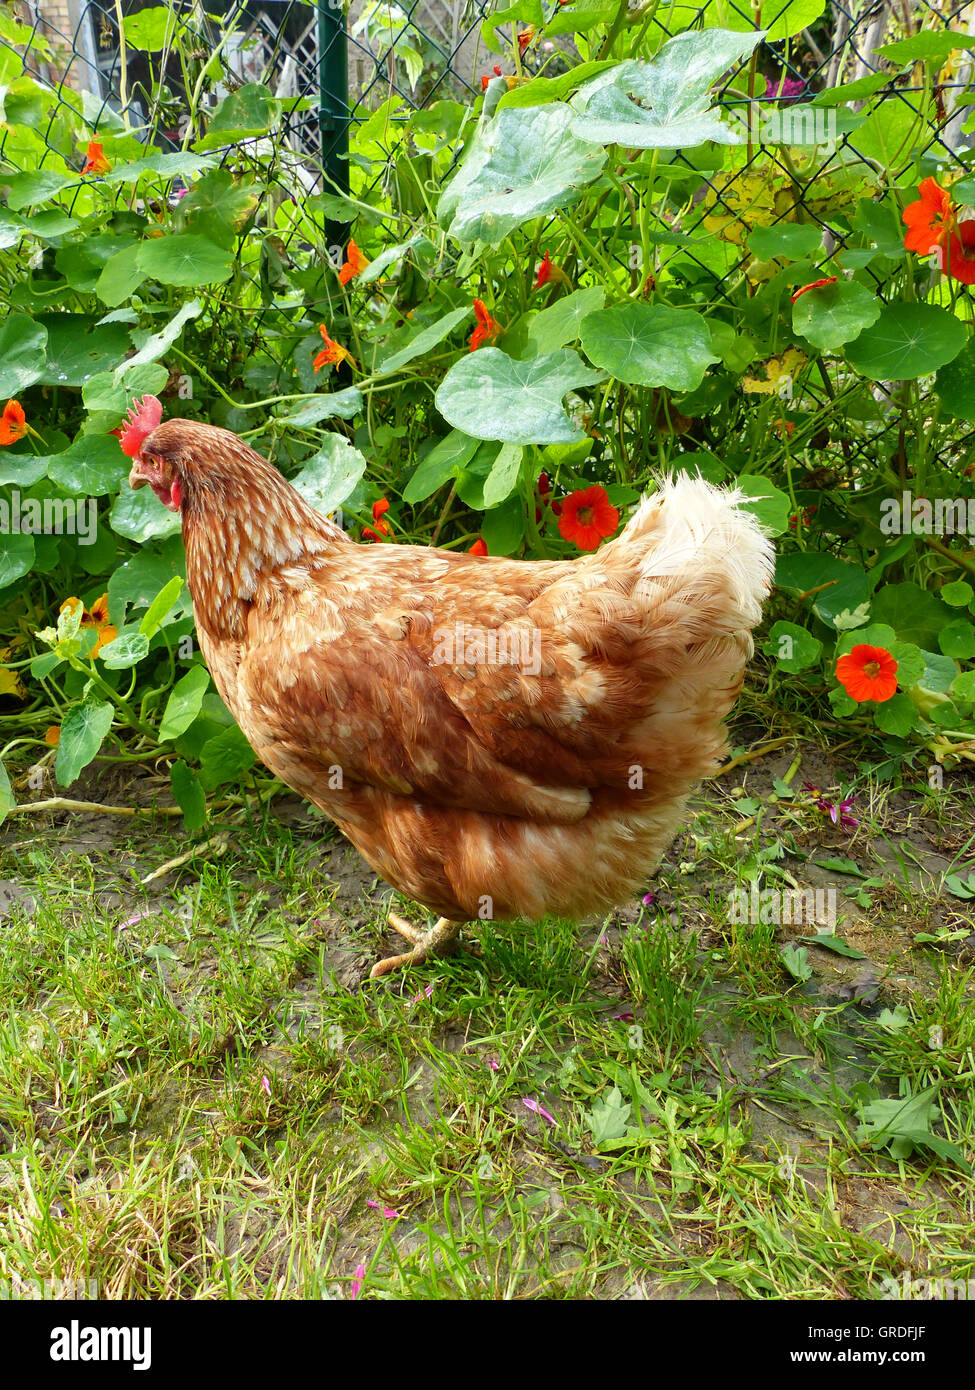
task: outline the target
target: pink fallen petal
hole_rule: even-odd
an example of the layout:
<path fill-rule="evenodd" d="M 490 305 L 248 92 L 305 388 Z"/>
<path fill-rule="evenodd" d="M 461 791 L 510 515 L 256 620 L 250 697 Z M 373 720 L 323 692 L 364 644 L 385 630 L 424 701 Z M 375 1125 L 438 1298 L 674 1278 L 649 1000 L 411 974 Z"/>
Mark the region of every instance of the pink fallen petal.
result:
<path fill-rule="evenodd" d="M 621 1020 L 630 1021 L 634 1020 L 635 1015 L 631 1012 L 625 1011 L 612 1014 L 611 1017 L 615 1020 Z"/>
<path fill-rule="evenodd" d="M 424 991 L 414 996 L 409 1002 L 411 1004 L 418 1002 L 424 998 L 429 999 L 432 995 L 435 986 L 432 984 L 426 987 Z"/>
<path fill-rule="evenodd" d="M 270 1098 L 271 1095 L 271 1087 L 269 1079 L 266 1075 L 263 1075 L 261 1081 L 261 1089 L 263 1089 Z"/>
<path fill-rule="evenodd" d="M 500 1071 L 500 1064 L 496 1058 L 488 1058 L 486 1061 L 486 1065 L 493 1071 Z"/>
<path fill-rule="evenodd" d="M 523 1105 L 530 1111 L 537 1114 L 554 1126 L 558 1123 L 554 1117 L 534 1100 L 529 1098 L 522 1098 Z"/>
<path fill-rule="evenodd" d="M 380 1208 L 380 1203 L 371 1199 L 367 1199 L 367 1206 L 378 1210 L 382 1210 L 383 1218 L 389 1220 L 398 1219 L 400 1215 L 395 1209 L 384 1207 Z"/>
<path fill-rule="evenodd" d="M 365 1265 L 360 1263 L 356 1268 L 353 1279 L 351 1289 L 351 1298 L 354 1299 L 358 1297 L 365 1275 Z"/>

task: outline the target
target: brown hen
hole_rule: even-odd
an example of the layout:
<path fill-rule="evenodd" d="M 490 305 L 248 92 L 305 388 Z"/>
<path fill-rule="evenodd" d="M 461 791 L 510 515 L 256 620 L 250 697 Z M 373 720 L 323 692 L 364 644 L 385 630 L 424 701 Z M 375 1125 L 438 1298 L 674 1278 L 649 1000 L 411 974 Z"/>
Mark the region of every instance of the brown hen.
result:
<path fill-rule="evenodd" d="M 466 921 L 587 915 L 624 901 L 652 874 L 679 825 L 689 793 L 716 765 L 726 746 L 723 722 L 740 689 L 770 578 L 772 548 L 738 494 L 680 475 L 640 505 L 617 538 L 576 561 L 518 561 L 405 545 L 359 545 L 312 507 L 270 464 L 229 431 L 190 421 L 159 422 L 159 406 L 142 403 L 122 443 L 134 459 L 130 484 L 150 484 L 166 505 L 181 514 L 189 583 L 201 648 L 218 690 L 260 758 L 280 779 L 329 815 L 379 875 L 441 918 L 429 932 L 389 916 L 414 948 L 375 965 L 372 975 L 449 950 Z"/>

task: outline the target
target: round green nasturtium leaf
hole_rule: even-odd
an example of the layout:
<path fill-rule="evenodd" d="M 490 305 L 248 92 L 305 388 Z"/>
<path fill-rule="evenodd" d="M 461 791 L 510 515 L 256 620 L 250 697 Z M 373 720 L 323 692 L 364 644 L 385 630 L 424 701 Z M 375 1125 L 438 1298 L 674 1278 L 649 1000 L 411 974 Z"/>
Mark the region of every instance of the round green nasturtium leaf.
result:
<path fill-rule="evenodd" d="M 815 253 L 822 245 L 822 227 L 814 225 L 781 222 L 769 227 L 760 226 L 754 228 L 747 240 L 749 250 L 762 261 L 784 258 L 794 260 L 802 259 Z"/>
<path fill-rule="evenodd" d="M 94 326 L 89 315 L 57 314 L 44 317 L 43 321 L 48 333 L 45 368 L 40 380 L 43 384 L 79 387 L 97 373 L 113 370 L 132 347 L 126 325 L 118 323 Z"/>
<path fill-rule="evenodd" d="M 938 637 L 943 627 L 951 619 L 951 611 L 931 593 L 912 582 L 881 585 L 871 603 L 871 614 L 875 621 L 884 622 L 895 628 L 898 638 L 903 641 L 909 641 L 926 650 L 934 650 L 939 646 Z"/>
<path fill-rule="evenodd" d="M 142 544 L 146 540 L 174 535 L 181 530 L 180 516 L 166 509 L 148 486 L 135 491 L 127 486 L 123 486 L 111 509 L 109 524 L 115 533 Z"/>
<path fill-rule="evenodd" d="M 14 534 L 7 531 L 0 531 L 0 591 L 30 572 L 34 568 L 35 556 L 34 536 L 30 534 Z"/>
<path fill-rule="evenodd" d="M 601 287 L 587 287 L 573 292 L 534 314 L 526 328 L 526 351 L 517 354 L 522 357 L 530 354 L 543 355 L 556 351 L 578 338 L 582 322 L 593 312 L 602 309 L 605 299 L 605 290 Z"/>
<path fill-rule="evenodd" d="M 743 136 L 729 124 L 721 121 L 713 102 L 712 87 L 728 68 L 750 53 L 765 35 L 748 19 L 746 25 L 683 31 L 663 44 L 649 62 L 629 60 L 614 65 L 582 86 L 571 103 L 579 113 L 571 128 L 583 140 L 632 148 L 687 149 L 711 139 L 724 144 L 743 143 Z"/>
<path fill-rule="evenodd" d="M 744 506 L 756 516 L 766 531 L 773 536 L 781 535 L 787 528 L 791 505 L 789 497 L 766 478 L 758 476 L 743 474 L 736 481 L 737 485 L 746 495 Z"/>
<path fill-rule="evenodd" d="M 912 380 L 932 372 L 950 362 L 962 351 L 967 340 L 967 331 L 962 321 L 943 308 L 921 303 L 899 303 L 885 306 L 875 322 L 864 329 L 846 349 L 846 355 L 852 366 L 872 380 Z"/>
<path fill-rule="evenodd" d="M 975 337 L 969 338 L 959 354 L 950 362 L 938 370 L 935 384 L 943 406 L 948 414 L 964 420 L 975 421 Z"/>
<path fill-rule="evenodd" d="M 447 373 L 436 394 L 436 406 L 449 424 L 475 438 L 515 444 L 571 443 L 584 439 L 584 432 L 571 422 L 561 403 L 568 392 L 603 381 L 603 373 L 590 371 L 575 351 L 567 349 L 517 362 L 499 349 L 489 347 L 463 356 Z"/>
<path fill-rule="evenodd" d="M 520 497 L 516 494 L 511 496 L 504 502 L 485 513 L 481 525 L 481 534 L 487 546 L 489 555 L 509 556 L 513 554 L 520 544 L 525 531 L 526 517 L 525 508 Z"/>
<path fill-rule="evenodd" d="M 791 673 L 797 673 L 818 663 L 824 644 L 805 629 L 787 621 L 778 621 L 772 627 L 763 649 L 775 659 L 780 668 Z"/>
<path fill-rule="evenodd" d="M 39 380 L 44 370 L 46 358 L 47 330 L 26 315 L 10 314 L 0 325 L 0 396 L 4 400 L 15 397 L 23 390 Z"/>
<path fill-rule="evenodd" d="M 178 21 L 174 12 L 169 6 L 161 5 L 151 7 L 134 14 L 127 15 L 124 19 L 124 32 L 127 45 L 133 48 L 146 51 L 158 51 L 174 39 Z"/>
<path fill-rule="evenodd" d="M 942 654 L 922 650 L 921 654 L 925 662 L 925 670 L 918 683 L 926 690 L 938 692 L 948 692 L 958 673 L 958 669 L 954 660 Z"/>
<path fill-rule="evenodd" d="M 826 0 L 781 0 L 768 11 L 767 19 L 763 9 L 762 18 L 767 27 L 764 37 L 766 44 L 776 43 L 800 33 L 814 25 L 826 7 Z M 738 0 L 715 0 L 714 20 L 732 30 L 751 29 L 755 22 L 749 9 L 739 5 Z"/>
<path fill-rule="evenodd" d="M 115 491 L 128 474 L 132 462 L 121 452 L 118 439 L 111 435 L 81 435 L 64 452 L 52 458 L 48 468 L 48 477 L 68 492 L 76 495 L 101 496 Z"/>
<path fill-rule="evenodd" d="M 856 338 L 866 328 L 875 323 L 881 314 L 882 305 L 878 297 L 864 286 L 855 281 L 839 280 L 836 283 L 806 292 L 798 298 L 792 308 L 793 329 L 817 349 L 828 352 Z"/>
<path fill-rule="evenodd" d="M 302 469 L 292 480 L 293 485 L 315 509 L 326 515 L 332 513 L 347 499 L 366 470 L 366 459 L 342 434 L 330 433 L 325 438 L 319 451 L 303 465 Z"/>
<path fill-rule="evenodd" d="M 921 649 L 914 644 L 895 640 L 889 644 L 888 649 L 898 664 L 897 680 L 900 687 L 906 691 L 922 680 L 926 666 L 925 659 Z"/>
<path fill-rule="evenodd" d="M 599 176 L 607 158 L 603 148 L 577 136 L 570 128 L 575 114 L 564 104 L 552 104 L 501 110 L 475 137 L 467 157 L 440 197 L 438 216 L 453 237 L 465 245 L 479 241 L 495 246 L 526 221 L 577 203 L 583 188 Z"/>
<path fill-rule="evenodd" d="M 195 720 L 201 709 L 204 696 L 210 685 L 209 672 L 201 665 L 195 665 L 178 680 L 170 693 L 159 729 L 159 738 L 163 741 L 171 741 L 181 736 Z"/>
<path fill-rule="evenodd" d="M 898 692 L 890 699 L 874 706 L 874 720 L 877 727 L 883 732 L 896 737 L 904 737 L 916 726 L 919 711 L 906 693 Z"/>
<path fill-rule="evenodd" d="M 115 707 L 111 703 L 89 697 L 69 709 L 62 722 L 55 766 L 57 781 L 62 786 L 69 786 L 95 757 L 112 724 Z"/>
<path fill-rule="evenodd" d="M 945 656 L 959 660 L 969 659 L 975 655 L 975 627 L 963 618 L 956 618 L 944 625 L 939 634 L 939 645 Z"/>
<path fill-rule="evenodd" d="M 231 275 L 233 260 L 231 253 L 216 245 L 205 237 L 186 234 L 173 236 L 166 236 L 144 242 L 139 250 L 139 264 L 145 273 L 164 284 L 194 287 L 226 280 Z"/>
<path fill-rule="evenodd" d="M 780 554 L 776 562 L 775 586 L 797 595 L 810 594 L 814 613 L 831 626 L 839 628 L 843 625 L 836 620 L 843 614 L 853 614 L 868 602 L 869 584 L 865 570 L 830 554 L 812 551 L 808 552 Z"/>
<path fill-rule="evenodd" d="M 942 586 L 939 592 L 939 597 L 952 607 L 964 607 L 969 605 L 975 596 L 975 589 L 965 581 L 954 581 Z"/>
<path fill-rule="evenodd" d="M 878 623 L 870 623 L 869 625 L 853 630 L 844 630 L 838 639 L 835 654 L 837 658 L 851 652 L 855 646 L 865 645 L 883 648 L 889 650 L 897 639 L 893 628 L 886 624 Z"/>
<path fill-rule="evenodd" d="M 126 669 L 135 665 L 149 653 L 149 638 L 136 630 L 125 633 L 121 633 L 113 640 L 102 647 L 99 653 L 99 659 L 107 669 Z"/>
<path fill-rule="evenodd" d="M 848 717 L 857 711 L 859 705 L 846 692 L 842 686 L 837 686 L 830 691 L 828 696 L 830 704 L 835 714 L 839 717 Z"/>
<path fill-rule="evenodd" d="M 169 376 L 168 368 L 159 363 L 144 363 L 126 372 L 122 384 L 115 384 L 115 373 L 111 371 L 101 372 L 89 377 L 84 385 L 82 395 L 84 405 L 89 412 L 104 411 L 124 416 L 134 400 L 146 394 L 156 395 L 165 386 Z"/>
<path fill-rule="evenodd" d="M 951 687 L 951 694 L 959 699 L 975 701 L 975 671 L 968 671 L 957 675 Z"/>
<path fill-rule="evenodd" d="M 189 834 L 203 827 L 206 820 L 206 796 L 197 774 L 184 760 L 178 760 L 171 766 L 170 783 L 173 796 L 183 813 L 184 827 Z"/>
<path fill-rule="evenodd" d="M 583 350 L 594 364 L 629 384 L 689 391 L 699 386 L 709 365 L 721 360 L 713 349 L 707 321 L 695 311 L 637 302 L 595 311 L 582 321 L 580 335 Z"/>
<path fill-rule="evenodd" d="M 121 304 L 131 296 L 148 276 L 141 262 L 143 243 L 136 242 L 114 253 L 105 263 L 94 286 L 94 293 L 107 305 L 113 307 Z"/>

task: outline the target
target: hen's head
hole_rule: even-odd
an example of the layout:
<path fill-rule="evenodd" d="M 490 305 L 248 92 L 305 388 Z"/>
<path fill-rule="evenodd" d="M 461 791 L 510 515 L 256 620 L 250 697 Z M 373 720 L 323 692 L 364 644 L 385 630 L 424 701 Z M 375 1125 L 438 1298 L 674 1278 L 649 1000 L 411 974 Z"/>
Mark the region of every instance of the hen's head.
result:
<path fill-rule="evenodd" d="M 126 425 L 120 433 L 121 449 L 134 460 L 129 477 L 130 486 L 136 489 L 148 484 L 162 503 L 171 511 L 180 513 L 193 498 L 241 502 L 241 489 L 257 486 L 265 488 L 284 485 L 280 475 L 258 454 L 231 432 L 202 422 L 177 419 L 162 422 L 162 406 L 158 399 L 147 395 L 130 407 Z"/>
<path fill-rule="evenodd" d="M 182 498 L 182 484 L 175 467 L 175 463 L 159 450 L 155 436 L 162 422 L 162 404 L 155 396 L 147 395 L 134 403 L 128 412 L 127 421 L 120 435 L 121 449 L 134 461 L 129 476 L 130 485 L 134 490 L 148 484 L 162 503 L 171 511 L 178 512 Z"/>

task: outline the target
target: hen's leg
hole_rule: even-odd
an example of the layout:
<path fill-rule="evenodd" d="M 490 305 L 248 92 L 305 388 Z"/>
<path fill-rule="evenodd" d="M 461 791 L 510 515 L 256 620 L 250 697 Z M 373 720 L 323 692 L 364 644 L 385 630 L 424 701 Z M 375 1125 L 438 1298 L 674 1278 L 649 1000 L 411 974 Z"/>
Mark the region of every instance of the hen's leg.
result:
<path fill-rule="evenodd" d="M 427 931 L 423 931 L 395 913 L 389 913 L 387 920 L 396 932 L 413 943 L 413 949 L 405 953 L 381 960 L 370 970 L 370 978 L 377 978 L 403 966 L 421 962 L 431 956 L 442 956 L 455 952 L 458 945 L 456 938 L 464 923 L 441 917 L 434 926 Z"/>

